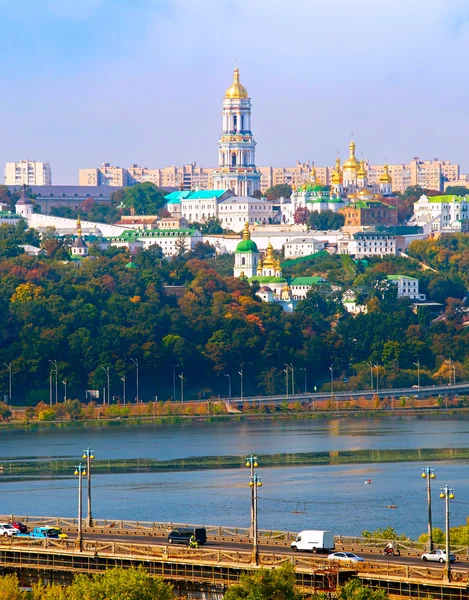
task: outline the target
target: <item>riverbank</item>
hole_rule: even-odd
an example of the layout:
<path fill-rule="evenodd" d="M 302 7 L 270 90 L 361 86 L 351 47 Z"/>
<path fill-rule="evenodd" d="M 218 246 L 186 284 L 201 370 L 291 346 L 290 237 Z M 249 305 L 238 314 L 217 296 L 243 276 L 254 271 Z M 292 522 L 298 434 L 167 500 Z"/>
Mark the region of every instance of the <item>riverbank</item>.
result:
<path fill-rule="evenodd" d="M 262 467 L 313 466 L 411 462 L 431 462 L 469 460 L 469 448 L 463 448 L 386 449 L 334 451 L 324 452 L 268 454 L 262 456 Z M 181 459 L 163 460 L 147 459 L 143 458 L 127 459 L 93 460 L 92 467 L 94 473 L 102 473 L 171 472 L 245 468 L 245 456 L 229 456 L 200 456 Z M 57 458 L 52 460 L 19 461 L 14 458 L 4 457 L 0 469 L 0 477 L 57 476 L 67 476 L 74 472 L 76 461 Z"/>

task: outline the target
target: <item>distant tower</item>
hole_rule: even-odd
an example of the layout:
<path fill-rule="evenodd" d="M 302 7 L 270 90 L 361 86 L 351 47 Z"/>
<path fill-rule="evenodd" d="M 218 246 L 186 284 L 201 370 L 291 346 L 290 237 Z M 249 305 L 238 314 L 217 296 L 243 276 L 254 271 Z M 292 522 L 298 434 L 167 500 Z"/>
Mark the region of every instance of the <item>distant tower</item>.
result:
<path fill-rule="evenodd" d="M 77 237 L 74 241 L 71 247 L 71 252 L 72 256 L 81 257 L 86 257 L 88 254 L 88 248 L 86 243 L 83 239 L 82 236 L 81 221 L 79 216 L 76 223 L 77 227 Z"/>
<path fill-rule="evenodd" d="M 343 184 L 347 189 L 350 192 L 355 190 L 357 186 L 357 171 L 359 167 L 359 164 L 355 156 L 355 151 L 356 147 L 355 143 L 352 139 L 349 145 L 349 152 L 350 150 L 349 158 L 344 162 L 343 167 Z"/>
<path fill-rule="evenodd" d="M 243 231 L 243 239 L 239 243 L 236 249 L 235 254 L 234 276 L 238 278 L 242 276 L 249 278 L 255 275 L 257 271 L 259 258 L 259 252 L 256 243 L 252 241 L 248 223 L 246 221 Z"/>
<path fill-rule="evenodd" d="M 380 191 L 383 196 L 388 196 L 392 194 L 392 178 L 389 172 L 389 169 L 387 163 L 385 163 L 383 172 L 379 178 Z"/>
<path fill-rule="evenodd" d="M 361 188 L 365 188 L 367 184 L 367 174 L 365 166 L 365 161 L 362 159 L 360 163 L 359 167 L 357 171 L 357 187 Z"/>
<path fill-rule="evenodd" d="M 336 196 L 341 197 L 343 192 L 343 175 L 340 164 L 340 158 L 337 156 L 335 168 L 331 177 L 332 191 Z"/>
<path fill-rule="evenodd" d="M 33 204 L 31 200 L 26 196 L 25 190 L 25 186 L 23 185 L 20 198 L 17 202 L 15 208 L 15 212 L 23 217 L 29 221 L 30 216 L 33 214 Z"/>
<path fill-rule="evenodd" d="M 239 70 L 236 66 L 234 73 L 234 79 L 232 85 L 227 89 L 223 102 L 223 132 L 219 142 L 219 168 L 214 172 L 213 181 L 214 189 L 226 190 L 230 189 L 239 196 L 251 196 L 253 192 L 260 189 L 260 180 L 261 176 L 255 165 L 255 143 L 251 130 L 251 102 L 246 89 L 239 81 Z"/>

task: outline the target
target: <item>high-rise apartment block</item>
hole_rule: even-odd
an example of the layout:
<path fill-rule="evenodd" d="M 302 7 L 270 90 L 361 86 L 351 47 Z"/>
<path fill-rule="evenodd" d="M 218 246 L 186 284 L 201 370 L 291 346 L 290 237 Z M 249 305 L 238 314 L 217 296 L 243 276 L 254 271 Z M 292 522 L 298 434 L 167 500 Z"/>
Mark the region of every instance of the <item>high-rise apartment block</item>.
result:
<path fill-rule="evenodd" d="M 114 186 L 125 187 L 130 185 L 128 170 L 117 166 L 111 166 L 110 163 L 103 163 L 99 168 L 83 169 L 79 170 L 79 186 Z"/>
<path fill-rule="evenodd" d="M 23 185 L 32 186 L 36 185 L 43 186 L 51 185 L 52 184 L 50 163 L 24 160 L 17 162 L 10 162 L 6 163 L 4 171 L 4 181 L 5 185 L 11 185 L 18 186 Z"/>

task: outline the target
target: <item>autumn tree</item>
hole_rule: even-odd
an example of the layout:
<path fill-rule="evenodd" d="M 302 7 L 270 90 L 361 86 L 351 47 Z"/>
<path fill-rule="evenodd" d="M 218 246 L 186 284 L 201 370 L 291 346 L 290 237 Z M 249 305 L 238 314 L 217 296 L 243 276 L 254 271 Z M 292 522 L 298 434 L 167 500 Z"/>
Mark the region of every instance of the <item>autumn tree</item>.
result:
<path fill-rule="evenodd" d="M 294 566 L 289 563 L 287 563 L 276 569 L 262 569 L 251 574 L 242 574 L 239 583 L 230 587 L 224 596 L 224 600 L 302 600 L 302 594 L 295 589 L 295 575 Z"/>

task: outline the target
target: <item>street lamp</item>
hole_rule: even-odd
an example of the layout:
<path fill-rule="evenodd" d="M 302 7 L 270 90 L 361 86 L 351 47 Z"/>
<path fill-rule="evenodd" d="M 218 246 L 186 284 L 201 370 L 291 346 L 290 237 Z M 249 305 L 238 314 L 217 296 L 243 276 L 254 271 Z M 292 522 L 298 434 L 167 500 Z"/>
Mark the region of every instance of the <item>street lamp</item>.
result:
<path fill-rule="evenodd" d="M 126 377 L 124 373 L 124 376 L 121 377 L 121 379 L 123 383 L 123 404 L 125 407 L 126 401 Z"/>
<path fill-rule="evenodd" d="M 376 391 L 377 397 L 379 394 L 379 364 L 375 364 L 377 365 L 373 365 L 376 370 Z"/>
<path fill-rule="evenodd" d="M 9 372 L 9 406 L 11 412 L 12 400 L 12 364 L 11 362 L 9 363 L 3 363 L 7 368 Z"/>
<path fill-rule="evenodd" d="M 75 469 L 74 474 L 78 476 L 78 483 L 79 481 L 78 490 L 78 532 L 76 542 L 76 548 L 81 552 L 83 549 L 83 544 L 82 521 L 82 480 L 83 476 L 86 476 L 86 471 L 81 462 Z"/>
<path fill-rule="evenodd" d="M 106 373 L 107 379 L 107 400 L 108 406 L 110 403 L 110 367 L 105 367 L 101 366 L 101 369 Z M 106 403 L 104 399 L 104 404 Z"/>
<path fill-rule="evenodd" d="M 138 404 L 139 400 L 139 366 L 138 359 L 130 358 L 130 359 L 136 366 L 136 401 Z"/>
<path fill-rule="evenodd" d="M 250 467 L 250 477 L 252 481 L 254 474 L 254 468 L 258 468 L 258 460 L 257 456 L 253 456 L 252 454 L 246 458 L 246 467 Z M 255 487 L 251 486 L 251 522 L 250 535 L 253 540 L 254 537 L 254 488 Z"/>
<path fill-rule="evenodd" d="M 288 367 L 285 363 L 286 369 L 283 370 L 286 375 L 286 384 L 285 382 L 286 388 L 286 398 L 288 398 L 288 390 L 289 392 L 288 383 Z"/>
<path fill-rule="evenodd" d="M 82 458 L 87 460 L 87 527 L 92 527 L 93 523 L 91 503 L 91 460 L 95 460 L 94 451 L 88 448 L 83 451 L 83 455 Z"/>
<path fill-rule="evenodd" d="M 451 386 L 453 378 L 453 372 L 454 374 L 454 383 L 455 385 L 456 381 L 454 362 L 452 359 L 448 359 L 450 360 L 445 360 L 446 363 L 450 365 L 450 369 L 449 384 Z"/>
<path fill-rule="evenodd" d="M 182 371 L 179 375 L 179 377 L 181 381 L 181 402 L 184 403 L 184 374 Z"/>
<path fill-rule="evenodd" d="M 291 370 L 292 386 L 292 396 L 296 395 L 295 394 L 294 372 L 294 369 L 293 364 L 290 364 L 284 363 L 284 365 L 288 371 L 289 368 Z M 288 396 L 288 390 L 287 392 L 287 398 Z M 287 377 L 288 379 L 288 374 Z"/>
<path fill-rule="evenodd" d="M 52 406 L 52 372 L 55 372 L 55 403 L 59 402 L 58 401 L 58 369 L 57 362 L 58 361 L 49 359 L 49 361 L 54 368 L 52 370 L 51 368 L 50 377 L 50 403 Z"/>
<path fill-rule="evenodd" d="M 449 501 L 454 499 L 454 489 L 450 488 L 447 485 L 443 488 L 439 488 L 441 489 L 440 498 L 445 499 L 445 511 L 446 545 L 445 551 L 446 555 L 446 574 L 447 580 L 449 583 L 451 578 L 450 563 L 450 538 Z"/>
<path fill-rule="evenodd" d="M 427 479 L 427 493 L 428 515 L 428 532 L 427 551 L 431 552 L 433 550 L 432 527 L 432 520 L 431 497 L 431 480 L 436 477 L 434 470 L 428 466 L 423 469 L 421 476 L 423 479 Z"/>
<path fill-rule="evenodd" d="M 243 399 L 243 368 L 241 368 L 241 370 L 237 372 L 240 376 L 241 387 L 240 388 L 240 397 L 242 401 Z"/>
<path fill-rule="evenodd" d="M 228 396 L 230 400 L 231 398 L 231 375 L 229 374 L 225 374 L 226 377 L 228 377 Z"/>
<path fill-rule="evenodd" d="M 373 366 L 371 362 L 365 361 L 365 364 L 369 366 L 370 368 L 370 389 L 373 390 L 374 390 L 373 379 Z"/>
<path fill-rule="evenodd" d="M 307 369 L 305 368 L 300 368 L 298 369 L 304 371 L 304 393 L 307 393 Z"/>
<path fill-rule="evenodd" d="M 334 367 L 332 363 L 330 367 L 329 365 L 329 369 L 331 372 L 331 393 L 332 399 L 334 396 L 334 389 L 333 385 L 334 381 L 333 373 L 334 371 Z"/>
<path fill-rule="evenodd" d="M 67 380 L 65 379 L 61 381 L 64 386 L 64 403 L 67 399 Z"/>
<path fill-rule="evenodd" d="M 258 487 L 262 487 L 262 483 L 260 478 L 255 471 L 250 479 L 249 485 L 253 491 L 253 542 L 252 561 L 256 565 L 258 565 L 258 500 Z"/>
<path fill-rule="evenodd" d="M 175 371 L 178 366 L 179 368 L 179 364 L 175 365 L 173 365 L 173 401 L 177 400 L 176 399 L 176 376 Z"/>
<path fill-rule="evenodd" d="M 418 389 L 420 389 L 420 362 L 418 359 L 417 362 L 412 363 L 416 366 L 417 366 L 418 385 Z"/>

